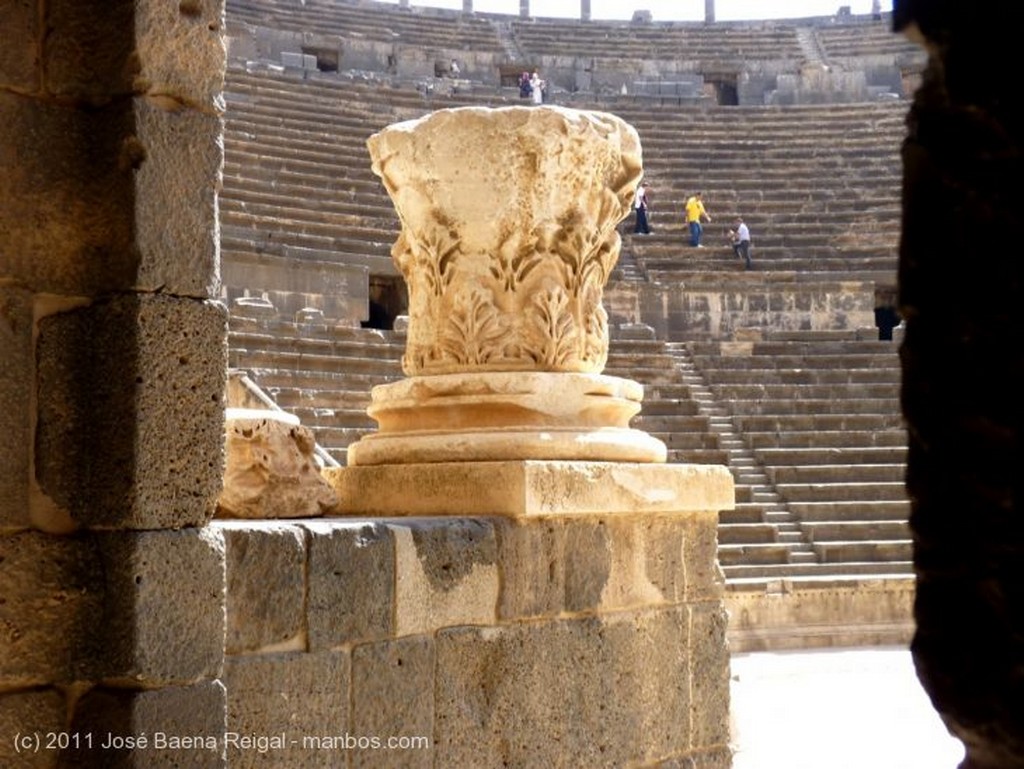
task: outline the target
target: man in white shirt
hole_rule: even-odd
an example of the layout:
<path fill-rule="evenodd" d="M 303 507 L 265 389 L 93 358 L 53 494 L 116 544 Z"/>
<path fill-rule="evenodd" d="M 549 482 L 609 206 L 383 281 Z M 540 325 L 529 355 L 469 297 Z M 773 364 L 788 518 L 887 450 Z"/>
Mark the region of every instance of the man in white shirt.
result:
<path fill-rule="evenodd" d="M 750 270 L 751 268 L 750 246 L 751 246 L 749 229 L 743 221 L 741 217 L 737 216 L 735 220 L 735 229 L 730 231 L 734 253 L 745 261 L 745 269 Z"/>

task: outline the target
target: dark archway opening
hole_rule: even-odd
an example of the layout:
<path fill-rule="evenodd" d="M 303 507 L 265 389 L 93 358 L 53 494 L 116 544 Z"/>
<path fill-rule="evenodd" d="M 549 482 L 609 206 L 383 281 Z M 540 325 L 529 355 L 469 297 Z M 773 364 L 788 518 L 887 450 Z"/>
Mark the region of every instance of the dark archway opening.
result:
<path fill-rule="evenodd" d="M 368 315 L 367 320 L 361 322 L 361 327 L 385 330 L 393 329 L 395 320 L 398 316 L 407 313 L 408 301 L 407 293 L 404 281 L 399 276 L 387 276 L 371 275 L 369 282 Z"/>

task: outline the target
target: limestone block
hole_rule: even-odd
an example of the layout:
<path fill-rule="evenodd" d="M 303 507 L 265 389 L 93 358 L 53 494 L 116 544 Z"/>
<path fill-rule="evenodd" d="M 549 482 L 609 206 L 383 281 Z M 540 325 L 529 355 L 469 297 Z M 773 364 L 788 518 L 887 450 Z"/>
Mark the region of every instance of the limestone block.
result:
<path fill-rule="evenodd" d="M 710 602 L 689 607 L 689 645 L 686 653 L 690 661 L 692 682 L 690 709 L 690 748 L 695 749 L 705 749 L 728 746 L 729 736 L 730 671 L 728 646 L 726 640 L 728 617 L 720 603 Z"/>
<path fill-rule="evenodd" d="M 101 534 L 93 535 L 102 558 L 105 592 L 103 610 L 98 622 L 95 666 L 104 679 L 137 684 L 158 685 L 187 682 L 218 675 L 222 667 L 225 630 L 225 544 L 217 531 L 209 528 Z"/>
<path fill-rule="evenodd" d="M 311 431 L 300 425 L 298 419 L 292 415 L 272 410 L 228 408 L 226 413 L 225 428 L 225 462 L 224 485 L 217 502 L 217 516 L 225 518 L 310 518 L 331 512 L 337 505 L 337 495 L 321 476 L 314 452 L 315 440 Z"/>
<path fill-rule="evenodd" d="M 611 114 L 550 107 L 466 108 L 440 110 L 423 118 L 390 126 L 368 139 L 373 171 L 381 177 L 400 215 L 403 229 L 391 253 L 409 288 L 410 320 L 403 368 L 411 376 L 473 371 L 545 370 L 599 373 L 607 360 L 607 316 L 601 304 L 603 286 L 618 257 L 621 242 L 615 226 L 628 214 L 642 172 L 640 143 L 635 129 Z"/>
<path fill-rule="evenodd" d="M 612 552 L 611 537 L 605 520 L 588 518 L 581 520 L 575 520 L 565 527 L 565 550 L 563 555 L 565 578 L 565 610 L 572 612 L 595 610 L 600 605 L 612 571 Z"/>
<path fill-rule="evenodd" d="M 225 49 L 223 38 L 223 3 L 219 0 L 188 0 L 178 3 L 119 0 L 105 5 L 102 13 L 97 13 L 89 4 L 70 0 L 52 0 L 47 7 L 47 43 L 43 50 L 48 90 L 58 95 L 100 102 L 114 95 L 141 93 L 212 110 L 218 103 L 223 84 Z"/>
<path fill-rule="evenodd" d="M 105 597 L 101 581 L 102 561 L 93 542 L 52 536 L 27 531 L 0 537 L 0 625 L 0 686 L 26 686 L 88 678 L 89 668 L 82 662 L 82 654 L 96 648 L 95 633 L 103 618 Z"/>
<path fill-rule="evenodd" d="M 663 465 L 655 464 L 555 461 L 508 461 L 504 462 L 434 463 L 334 468 L 325 469 L 324 475 L 339 494 L 342 514 L 370 516 L 433 515 L 475 516 L 482 515 L 535 516 L 574 514 L 598 514 L 719 511 L 734 507 L 734 484 L 727 468 L 707 465 Z"/>
<path fill-rule="evenodd" d="M 131 108 L 121 101 L 90 110 L 76 110 L 49 101 L 29 99 L 0 90 L 0 145 L 8 150 L 0 159 L 0 173 L 6 182 L 0 188 L 0 232 L 4 233 L 4 276 L 14 278 L 35 292 L 82 296 L 131 287 L 139 266 L 139 254 L 133 250 L 133 171 L 126 155 L 133 134 Z M 98 15 L 89 9 L 90 17 Z"/>
<path fill-rule="evenodd" d="M 0 530 L 7 528 L 24 528 L 29 522 L 29 499 L 31 435 L 31 410 L 34 363 L 32 336 L 32 301 L 28 291 L 0 283 L 0 403 L 0 458 L 0 524 Z"/>
<path fill-rule="evenodd" d="M 222 95 L 226 54 L 226 41 L 224 35 L 224 0 L 186 0 L 176 3 L 167 3 L 160 0 L 135 1 L 135 42 L 139 68 L 135 81 L 135 92 L 144 91 L 153 99 L 173 100 L 207 111 L 220 111 L 223 107 Z"/>
<path fill-rule="evenodd" d="M 39 73 L 36 56 L 36 45 L 41 36 L 39 29 L 41 19 L 36 4 L 30 0 L 12 0 L 4 3 L 0 8 L 0 29 L 4 29 L 4 43 L 0 50 L 0 87 L 9 87 L 24 92 L 36 92 L 39 87 Z"/>
<path fill-rule="evenodd" d="M 135 166 L 133 220 L 135 244 L 141 256 L 135 287 L 148 291 L 160 291 L 209 299 L 217 296 L 219 288 L 219 235 L 217 199 L 223 161 L 222 120 L 219 116 L 190 109 L 179 109 L 176 101 L 168 105 L 154 99 L 133 99 L 134 131 L 124 142 Z M 170 12 L 176 5 L 154 1 L 143 6 L 162 6 Z"/>
<path fill-rule="evenodd" d="M 310 522 L 302 525 L 309 531 L 308 546 L 308 567 L 307 626 L 310 650 L 316 651 L 361 641 L 390 638 L 394 631 L 395 581 L 395 544 L 392 529 L 380 522 Z"/>
<path fill-rule="evenodd" d="M 613 767 L 647 763 L 688 750 L 689 740 L 690 680 L 686 653 L 687 627 L 685 610 L 672 609 L 484 628 L 457 628 L 441 631 L 436 638 L 435 765 L 464 766 L 531 765 Z"/>
<path fill-rule="evenodd" d="M 372 769 L 433 767 L 434 678 L 435 652 L 433 640 L 427 636 L 412 636 L 394 641 L 359 645 L 352 651 L 352 732 L 356 735 L 402 738 L 425 737 L 429 740 L 428 746 L 391 750 L 357 750 L 352 752 L 352 767 Z"/>
<path fill-rule="evenodd" d="M 281 747 L 270 747 L 263 753 L 240 743 L 228 745 L 227 760 L 232 769 L 275 766 L 294 768 L 346 766 L 346 749 L 329 743 L 330 736 L 343 736 L 351 732 L 349 703 L 350 661 L 348 652 L 322 652 L 318 653 L 291 653 L 228 657 L 225 663 L 224 680 L 227 690 L 227 735 L 262 735 L 283 737 Z"/>
<path fill-rule="evenodd" d="M 41 319 L 38 340 L 38 422 L 36 434 L 36 474 L 42 491 L 79 525 L 155 528 L 201 525 L 208 521 L 221 485 L 223 441 L 223 399 L 226 365 L 224 308 L 211 303 L 160 295 L 125 295 Z"/>
<path fill-rule="evenodd" d="M 211 527 L 219 531 L 225 542 L 226 572 L 226 650 L 229 654 L 291 644 L 305 645 L 305 592 L 306 532 L 299 527 L 268 522 L 215 522 Z"/>
<path fill-rule="evenodd" d="M 395 635 L 406 635 L 431 632 L 440 627 L 468 624 L 494 625 L 499 588 L 499 573 L 494 529 L 488 521 L 446 518 L 387 524 L 394 538 L 395 556 Z"/>
<path fill-rule="evenodd" d="M 119 769 L 176 769 L 183 767 L 202 769 L 220 769 L 227 766 L 225 759 L 225 687 L 219 680 L 152 690 L 98 688 L 90 690 L 76 704 L 70 728 L 71 732 L 93 737 L 90 746 L 80 739 L 77 748 L 62 752 L 59 765 L 63 769 L 93 766 L 113 767 Z"/>
<path fill-rule="evenodd" d="M 508 521 L 499 519 L 495 521 L 502 578 L 498 607 L 500 618 L 508 620 L 557 615 L 561 612 L 606 612 L 638 607 L 681 603 L 684 599 L 689 567 L 685 560 L 685 543 L 694 533 L 694 523 L 710 516 L 697 514 L 657 515 L 638 514 L 621 517 L 582 516 Z"/>
<path fill-rule="evenodd" d="M 67 707 L 63 695 L 55 689 L 38 689 L 26 691 L 16 691 L 0 694 L 0 740 L 0 767 L 23 767 L 27 769 L 49 769 L 57 766 L 58 752 L 53 750 L 33 751 L 34 741 L 16 744 L 16 735 L 28 736 L 32 740 L 39 734 L 41 741 L 47 733 L 66 732 Z"/>

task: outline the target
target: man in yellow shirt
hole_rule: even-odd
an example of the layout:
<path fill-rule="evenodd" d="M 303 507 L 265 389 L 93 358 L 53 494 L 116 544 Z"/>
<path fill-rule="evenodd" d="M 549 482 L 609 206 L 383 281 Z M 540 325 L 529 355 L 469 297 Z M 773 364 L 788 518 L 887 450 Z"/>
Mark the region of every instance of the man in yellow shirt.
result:
<path fill-rule="evenodd" d="M 702 193 L 698 191 L 695 194 L 688 198 L 685 204 L 685 216 L 690 235 L 690 245 L 693 247 L 703 247 L 701 243 L 702 229 L 701 220 L 711 223 L 711 217 L 707 214 L 702 201 Z"/>

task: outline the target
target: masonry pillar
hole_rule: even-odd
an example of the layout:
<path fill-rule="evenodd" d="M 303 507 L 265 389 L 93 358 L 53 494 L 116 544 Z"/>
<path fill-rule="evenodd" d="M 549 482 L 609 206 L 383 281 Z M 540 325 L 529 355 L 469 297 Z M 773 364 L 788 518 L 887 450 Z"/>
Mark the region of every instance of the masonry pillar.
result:
<path fill-rule="evenodd" d="M 591 4 L 590 0 L 581 0 L 580 20 L 585 22 L 591 20 Z"/>
<path fill-rule="evenodd" d="M 705 0 L 705 23 L 711 24 L 715 22 L 715 0 Z"/>
<path fill-rule="evenodd" d="M 530 17 L 530 0 L 520 0 L 519 7 L 519 13 L 520 17 L 526 19 Z"/>
<path fill-rule="evenodd" d="M 1019 70 L 1017 3 L 987 2 L 977 13 L 964 15 L 943 3 L 897 2 L 894 24 L 929 47 L 930 61 L 908 118 L 909 134 L 904 147 L 903 235 L 900 254 L 900 311 L 905 320 L 902 401 L 909 432 L 908 474 L 917 581 L 913 653 L 919 676 L 946 724 L 966 745 L 965 769 L 1011 769 L 1024 766 L 1024 535 L 1021 487 L 1022 437 L 1020 392 L 1024 389 L 1024 340 L 1017 314 L 1023 300 L 1020 253 L 1006 244 L 1006 233 L 1016 233 L 1024 223 L 1024 201 L 1018 164 L 1024 150 L 1024 130 L 1017 93 L 998 75 Z"/>
<path fill-rule="evenodd" d="M 220 738 L 225 725 L 225 696 L 219 677 L 223 659 L 224 545 L 203 526 L 212 514 L 221 474 L 226 316 L 214 299 L 218 278 L 216 194 L 222 162 L 220 106 L 224 67 L 223 4 L 217 0 L 170 4 L 153 0 L 107 3 L 50 2 L 5 4 L 0 61 L 0 288 L 0 629 L 0 766 L 178 766 L 174 751 L 152 749 L 111 753 L 99 747 L 103 735 L 175 730 Z M 193 766 L 224 766 L 222 750 L 202 752 Z M 78 739 L 46 749 L 46 733 L 78 733 Z"/>
<path fill-rule="evenodd" d="M 463 12 L 469 14 L 473 13 L 473 0 L 463 0 Z"/>
<path fill-rule="evenodd" d="M 609 335 L 601 293 L 621 249 L 617 226 L 627 214 L 643 169 L 636 130 L 613 115 L 548 107 L 446 110 L 386 128 L 368 141 L 373 164 L 400 214 L 404 227 L 391 252 L 409 287 L 410 317 L 403 366 L 407 379 L 375 388 L 369 410 L 380 429 L 350 447 L 347 467 L 324 472 L 336 489 L 345 515 L 367 520 L 409 518 L 391 534 L 403 555 L 389 584 L 420 586 L 418 596 L 387 616 L 404 618 L 434 649 L 431 707 L 435 765 L 563 764 L 652 765 L 670 761 L 717 768 L 728 765 L 728 662 L 721 578 L 716 551 L 717 512 L 733 506 L 733 481 L 726 467 L 665 464 L 665 445 L 628 425 L 643 399 L 639 384 L 603 374 Z M 479 608 L 472 622 L 418 608 L 447 605 L 458 588 L 458 606 Z"/>

